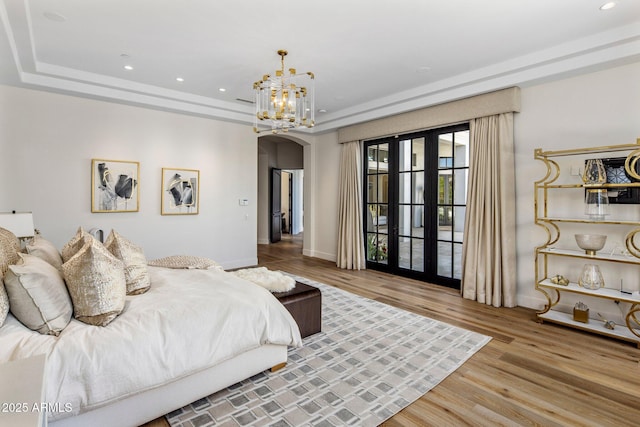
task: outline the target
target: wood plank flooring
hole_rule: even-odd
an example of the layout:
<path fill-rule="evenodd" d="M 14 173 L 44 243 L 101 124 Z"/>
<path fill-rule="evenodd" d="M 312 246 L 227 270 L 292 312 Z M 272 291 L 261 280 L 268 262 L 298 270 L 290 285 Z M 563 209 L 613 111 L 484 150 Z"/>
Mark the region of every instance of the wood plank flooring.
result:
<path fill-rule="evenodd" d="M 271 245 L 260 245 L 258 251 L 259 264 L 270 269 L 286 271 L 426 316 L 491 336 L 492 340 L 460 368 L 424 396 L 383 424 L 387 427 L 433 426 L 640 426 L 640 350 L 632 344 L 551 324 L 540 324 L 535 321 L 534 311 L 522 308 L 498 309 L 461 298 L 455 290 L 373 271 L 355 271 L 336 269 L 335 263 L 302 256 L 300 239 L 290 239 Z M 162 427 L 167 425 L 164 419 L 158 419 L 144 427 Z"/>

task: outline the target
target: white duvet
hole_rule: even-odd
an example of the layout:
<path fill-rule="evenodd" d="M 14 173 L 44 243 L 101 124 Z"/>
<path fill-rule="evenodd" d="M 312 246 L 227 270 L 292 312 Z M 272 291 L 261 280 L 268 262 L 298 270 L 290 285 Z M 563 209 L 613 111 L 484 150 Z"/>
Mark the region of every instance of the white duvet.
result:
<path fill-rule="evenodd" d="M 228 273 L 216 270 L 183 270 L 149 267 L 151 278 L 151 289 L 143 295 L 128 296 L 124 312 L 106 327 L 91 326 L 73 319 L 59 337 L 46 336 L 29 330 L 10 315 L 0 330 L 0 363 L 44 353 L 48 354 L 46 372 L 46 402 L 72 408 L 70 413 L 50 413 L 50 419 L 57 419 L 83 412 L 166 383 L 212 366 L 246 351 L 267 343 L 293 346 L 302 346 L 298 327 L 289 313 L 269 291 Z"/>

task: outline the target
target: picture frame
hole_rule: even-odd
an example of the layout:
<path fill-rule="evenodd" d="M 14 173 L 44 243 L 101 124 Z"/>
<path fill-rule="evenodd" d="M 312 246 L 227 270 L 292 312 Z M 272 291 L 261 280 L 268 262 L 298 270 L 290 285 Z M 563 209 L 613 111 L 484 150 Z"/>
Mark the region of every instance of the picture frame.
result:
<path fill-rule="evenodd" d="M 625 172 L 625 157 L 620 157 L 618 158 L 606 158 L 602 160 L 607 176 L 607 183 L 621 184 L 626 183 L 634 183 L 639 181 Z M 640 204 L 640 187 L 617 187 L 608 190 L 609 203 L 618 204 Z M 636 172 L 640 173 L 640 167 L 636 164 Z"/>
<path fill-rule="evenodd" d="M 199 191 L 200 171 L 195 169 L 173 168 L 162 168 L 161 191 L 161 215 L 197 215 L 199 212 Z"/>
<path fill-rule="evenodd" d="M 140 166 L 139 162 L 132 161 L 97 159 L 92 159 L 91 168 L 91 213 L 106 213 L 139 212 L 139 186 Z"/>

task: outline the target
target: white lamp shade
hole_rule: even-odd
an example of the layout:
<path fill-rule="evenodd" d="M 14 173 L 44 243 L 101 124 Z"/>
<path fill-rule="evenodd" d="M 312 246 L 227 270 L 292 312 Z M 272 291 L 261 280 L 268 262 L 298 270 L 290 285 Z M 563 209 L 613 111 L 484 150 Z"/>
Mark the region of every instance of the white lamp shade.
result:
<path fill-rule="evenodd" d="M 0 227 L 4 228 L 10 231 L 19 238 L 30 237 L 34 237 L 34 227 L 33 216 L 31 212 L 18 212 L 16 213 L 0 213 Z"/>

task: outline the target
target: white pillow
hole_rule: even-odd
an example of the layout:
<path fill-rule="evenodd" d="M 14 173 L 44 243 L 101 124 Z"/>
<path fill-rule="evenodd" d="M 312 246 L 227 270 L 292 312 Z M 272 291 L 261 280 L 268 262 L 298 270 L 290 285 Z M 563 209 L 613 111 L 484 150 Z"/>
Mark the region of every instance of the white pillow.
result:
<path fill-rule="evenodd" d="M 147 262 L 142 249 L 126 239 L 114 230 L 112 230 L 104 244 L 105 248 L 124 263 L 124 270 L 127 289 L 127 295 L 136 295 L 146 292 L 150 287 L 150 278 L 147 266 Z"/>
<path fill-rule="evenodd" d="M 63 263 L 61 254 L 51 242 L 45 239 L 38 234 L 36 234 L 32 240 L 26 244 L 25 248 L 27 253 L 35 256 L 47 262 L 53 266 L 59 271 L 62 272 L 62 265 Z"/>
<path fill-rule="evenodd" d="M 239 277 L 252 282 L 273 292 L 286 292 L 293 289 L 295 286 L 295 281 L 294 279 L 279 272 L 269 270 L 264 267 L 258 267 L 256 268 L 249 268 L 230 272 L 238 277 Z"/>
<path fill-rule="evenodd" d="M 10 266 L 5 276 L 4 281 L 10 304 L 10 310 L 15 317 L 27 327 L 42 334 L 57 335 L 69 324 L 73 309 L 67 289 L 60 273 L 56 268 L 47 262 L 35 256 L 27 254 L 19 254 L 21 260 L 18 264 Z"/>
<path fill-rule="evenodd" d="M 74 309 L 74 318 L 86 323 L 99 326 L 105 326 L 115 319 L 124 309 L 126 293 L 126 285 L 123 263 L 114 256 L 99 242 L 95 238 L 86 239 L 86 243 L 73 257 L 63 264 L 62 268 Z"/>

